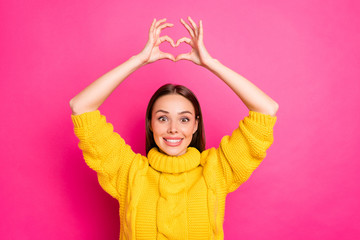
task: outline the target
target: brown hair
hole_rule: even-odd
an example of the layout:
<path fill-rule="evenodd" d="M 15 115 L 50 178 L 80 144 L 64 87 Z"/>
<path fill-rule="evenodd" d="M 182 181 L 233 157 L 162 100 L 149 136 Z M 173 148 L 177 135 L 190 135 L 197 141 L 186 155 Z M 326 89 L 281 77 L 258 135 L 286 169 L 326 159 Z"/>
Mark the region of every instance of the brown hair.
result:
<path fill-rule="evenodd" d="M 184 86 L 180 85 L 169 84 L 165 84 L 156 91 L 151 98 L 149 102 L 147 107 L 145 124 L 146 132 L 146 155 L 153 147 L 157 147 L 156 143 L 155 143 L 152 131 L 150 130 L 152 113 L 153 106 L 157 99 L 162 96 L 172 94 L 178 94 L 184 97 L 189 100 L 192 104 L 195 110 L 195 116 L 198 121 L 198 127 L 197 131 L 193 135 L 192 140 L 189 147 L 195 147 L 201 152 L 205 150 L 205 135 L 201 110 L 200 105 L 196 97 L 192 91 Z"/>

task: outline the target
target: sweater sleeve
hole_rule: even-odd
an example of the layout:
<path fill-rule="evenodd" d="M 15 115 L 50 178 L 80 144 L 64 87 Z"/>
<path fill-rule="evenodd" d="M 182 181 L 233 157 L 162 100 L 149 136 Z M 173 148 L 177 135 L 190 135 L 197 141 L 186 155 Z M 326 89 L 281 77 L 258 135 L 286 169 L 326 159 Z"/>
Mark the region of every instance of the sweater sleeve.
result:
<path fill-rule="evenodd" d="M 253 171 L 259 166 L 261 162 L 266 156 L 266 150 L 273 144 L 273 128 L 278 117 L 252 111 L 249 111 L 249 115 L 239 122 L 239 127 L 232 132 L 231 136 L 224 136 L 221 141 L 219 148 L 217 150 L 217 155 L 221 165 L 222 171 L 226 184 L 228 193 L 234 191 L 249 178 Z"/>
<path fill-rule="evenodd" d="M 99 182 L 103 189 L 112 196 L 117 199 L 119 198 L 118 186 L 121 180 L 120 177 L 126 175 L 132 161 L 136 155 L 120 136 L 113 129 L 113 125 L 107 122 L 105 116 L 100 114 L 99 109 L 91 112 L 87 112 L 79 115 L 71 115 L 72 121 L 74 125 L 74 132 L 80 141 L 78 146 L 82 150 L 84 159 L 88 166 L 97 172 Z"/>

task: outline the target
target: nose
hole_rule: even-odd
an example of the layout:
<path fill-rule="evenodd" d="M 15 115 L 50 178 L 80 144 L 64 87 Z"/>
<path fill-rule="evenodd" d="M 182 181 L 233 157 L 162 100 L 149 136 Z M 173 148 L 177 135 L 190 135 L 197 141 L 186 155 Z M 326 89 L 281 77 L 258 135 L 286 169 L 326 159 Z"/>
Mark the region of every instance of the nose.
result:
<path fill-rule="evenodd" d="M 170 121 L 168 127 L 168 133 L 172 133 L 173 134 L 178 132 L 177 127 L 177 125 L 175 121 Z"/>

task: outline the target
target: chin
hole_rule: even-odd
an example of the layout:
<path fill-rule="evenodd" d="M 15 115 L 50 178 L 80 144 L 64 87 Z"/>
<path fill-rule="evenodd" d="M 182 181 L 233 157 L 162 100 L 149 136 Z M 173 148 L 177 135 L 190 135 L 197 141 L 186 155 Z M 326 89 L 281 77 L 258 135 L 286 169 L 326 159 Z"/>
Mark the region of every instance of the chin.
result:
<path fill-rule="evenodd" d="M 161 138 L 156 142 L 158 147 L 161 151 L 162 152 L 170 156 L 178 156 L 182 155 L 187 152 L 187 147 L 190 143 L 187 138 L 182 138 L 180 142 L 172 142 L 166 141 L 166 139 L 165 138 Z"/>
<path fill-rule="evenodd" d="M 187 148 L 185 149 L 172 149 L 164 148 L 160 148 L 161 151 L 166 154 L 170 156 L 179 156 L 185 153 L 186 153 Z"/>

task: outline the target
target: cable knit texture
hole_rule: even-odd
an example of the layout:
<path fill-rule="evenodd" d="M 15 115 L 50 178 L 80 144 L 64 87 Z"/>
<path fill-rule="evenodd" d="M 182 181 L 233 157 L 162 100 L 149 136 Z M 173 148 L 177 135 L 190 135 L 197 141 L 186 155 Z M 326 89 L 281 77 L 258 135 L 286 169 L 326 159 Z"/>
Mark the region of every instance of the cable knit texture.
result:
<path fill-rule="evenodd" d="M 223 137 L 218 148 L 207 149 L 201 153 L 195 148 L 189 147 L 186 153 L 178 157 L 165 155 L 154 148 L 150 150 L 147 157 L 140 154 L 135 154 L 120 136 L 113 129 L 113 125 L 106 122 L 106 117 L 98 110 L 77 115 L 71 115 L 76 136 L 80 139 L 79 145 L 88 166 L 97 172 L 98 180 L 104 190 L 119 201 L 120 229 L 120 240 L 131 239 L 154 240 L 169 239 L 173 240 L 182 239 L 224 239 L 223 227 L 226 195 L 234 191 L 249 178 L 252 173 L 266 156 L 266 151 L 273 142 L 273 130 L 277 117 L 252 111 L 239 123 L 239 127 L 233 131 L 231 135 Z"/>

